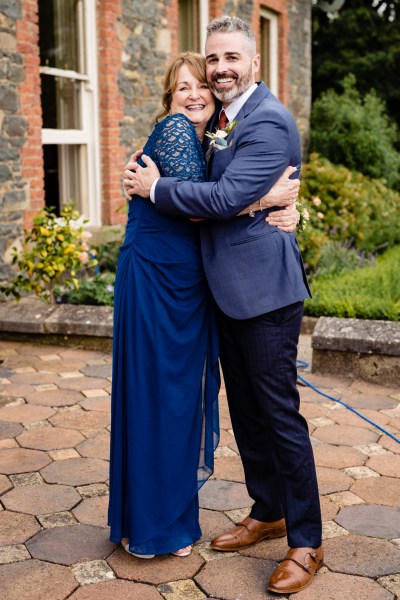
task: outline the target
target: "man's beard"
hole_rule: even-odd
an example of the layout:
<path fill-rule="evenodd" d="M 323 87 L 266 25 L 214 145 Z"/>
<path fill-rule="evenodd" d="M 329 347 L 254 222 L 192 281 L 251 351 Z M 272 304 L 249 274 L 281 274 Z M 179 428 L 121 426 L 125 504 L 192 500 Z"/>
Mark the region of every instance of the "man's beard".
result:
<path fill-rule="evenodd" d="M 209 82 L 210 89 L 216 97 L 216 98 L 224 103 L 231 103 L 243 94 L 252 84 L 253 77 L 251 65 L 248 72 L 240 78 L 235 75 L 231 74 L 231 77 L 235 79 L 235 83 L 234 87 L 229 90 L 220 90 L 216 89 L 217 84 L 218 85 L 216 80 L 224 76 L 228 77 L 228 72 L 218 74 L 213 76 Z"/>

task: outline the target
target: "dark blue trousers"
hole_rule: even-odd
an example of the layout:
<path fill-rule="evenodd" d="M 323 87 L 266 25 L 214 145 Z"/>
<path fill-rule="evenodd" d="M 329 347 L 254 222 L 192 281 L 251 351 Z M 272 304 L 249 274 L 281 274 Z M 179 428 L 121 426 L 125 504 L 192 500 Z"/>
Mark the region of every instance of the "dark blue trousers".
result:
<path fill-rule="evenodd" d="M 221 360 L 233 428 L 244 468 L 247 488 L 250 496 L 254 501 L 250 516 L 261 521 L 275 521 L 285 516 L 287 529 L 288 545 L 293 548 L 304 547 L 318 548 L 321 544 L 321 515 L 314 459 L 306 420 L 299 413 L 300 400 L 296 384 L 297 377 L 296 360 L 303 306 L 302 301 L 247 320 L 235 320 L 219 312 L 220 343 Z"/>

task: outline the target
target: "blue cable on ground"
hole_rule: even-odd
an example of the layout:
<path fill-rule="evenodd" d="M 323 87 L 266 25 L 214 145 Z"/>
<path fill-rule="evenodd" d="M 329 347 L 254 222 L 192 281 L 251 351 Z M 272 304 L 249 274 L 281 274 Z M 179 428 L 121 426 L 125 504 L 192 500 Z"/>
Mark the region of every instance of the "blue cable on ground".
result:
<path fill-rule="evenodd" d="M 373 421 L 369 419 L 361 413 L 349 405 L 343 402 L 337 398 L 331 396 L 321 391 L 311 383 L 304 378 L 298 373 L 298 379 L 313 390 L 320 395 L 340 404 L 381 431 L 387 435 L 395 441 L 400 444 L 400 440 L 388 431 Z M 297 369 L 304 369 L 308 367 L 309 363 L 301 360 L 297 360 Z"/>

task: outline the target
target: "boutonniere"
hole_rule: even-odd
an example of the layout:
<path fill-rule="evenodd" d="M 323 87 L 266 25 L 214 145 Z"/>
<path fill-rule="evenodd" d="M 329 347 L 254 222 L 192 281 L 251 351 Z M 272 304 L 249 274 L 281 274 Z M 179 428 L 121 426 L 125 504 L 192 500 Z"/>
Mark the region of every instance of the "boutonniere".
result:
<path fill-rule="evenodd" d="M 224 129 L 219 129 L 214 133 L 207 131 L 205 135 L 211 139 L 210 147 L 216 150 L 220 150 L 224 149 L 228 147 L 232 144 L 232 140 L 228 145 L 226 138 L 239 123 L 240 122 L 234 120 L 225 127 Z"/>

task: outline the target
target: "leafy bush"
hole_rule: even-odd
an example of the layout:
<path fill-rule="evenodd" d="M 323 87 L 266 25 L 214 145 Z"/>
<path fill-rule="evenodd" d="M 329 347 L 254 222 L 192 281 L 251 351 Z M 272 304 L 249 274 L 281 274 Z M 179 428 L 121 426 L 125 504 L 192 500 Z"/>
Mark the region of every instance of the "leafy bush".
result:
<path fill-rule="evenodd" d="M 400 194 L 386 187 L 382 179 L 373 179 L 339 165 L 334 165 L 328 160 L 316 154 L 312 154 L 308 163 L 302 167 L 302 181 L 299 194 L 302 202 L 307 204 L 310 215 L 310 219 L 305 230 L 299 236 L 299 242 L 307 268 L 311 273 L 317 269 L 322 248 L 331 241 L 345 242 L 360 252 L 374 253 L 379 252 L 400 242 Z"/>
<path fill-rule="evenodd" d="M 316 316 L 332 316 L 346 318 L 356 318 L 400 321 L 400 246 L 396 246 L 377 259 L 377 264 L 373 266 L 368 266 L 336 275 L 318 275 L 311 284 L 313 298 L 305 301 L 305 314 Z"/>
<path fill-rule="evenodd" d="M 84 229 L 85 221 L 72 205 L 68 205 L 61 212 L 60 217 L 56 216 L 53 208 L 46 208 L 40 211 L 34 219 L 31 231 L 24 230 L 24 237 L 22 253 L 14 246 L 12 263 L 18 267 L 18 272 L 8 285 L 2 286 L 1 290 L 7 295 L 14 295 L 18 300 L 23 292 L 34 294 L 44 300 L 55 304 L 54 287 L 61 284 L 67 289 L 79 289 L 77 273 L 82 272 L 88 267 L 97 265 L 97 261 L 89 251 L 88 241 L 92 234 Z"/>
<path fill-rule="evenodd" d="M 115 273 L 116 271 L 118 256 L 120 247 L 123 242 L 123 236 L 120 240 L 113 241 L 100 244 L 94 247 L 97 253 L 96 255 L 100 272 L 110 272 Z"/>
<path fill-rule="evenodd" d="M 80 284 L 79 289 L 70 290 L 63 293 L 60 289 L 57 290 L 58 294 L 58 300 L 64 303 L 74 304 L 95 305 L 100 305 L 113 306 L 114 296 L 114 289 L 115 273 L 98 274 L 93 278 L 81 281 Z"/>
<path fill-rule="evenodd" d="M 356 88 L 355 76 L 350 74 L 342 81 L 343 93 L 339 94 L 330 89 L 314 102 L 311 117 L 311 150 L 320 153 L 334 163 L 345 165 L 348 169 L 356 170 L 373 178 L 385 178 L 388 186 L 400 190 L 400 154 L 396 149 L 396 144 L 399 139 L 396 123 L 387 116 L 385 103 L 372 91 L 368 93 L 362 98 Z"/>
<path fill-rule="evenodd" d="M 360 253 L 353 248 L 350 247 L 349 243 L 331 242 L 322 248 L 318 265 L 317 276 L 326 275 L 335 275 L 356 269 L 363 266 L 375 264 L 376 261 L 372 255 L 368 255 L 366 256 L 364 252 Z"/>

